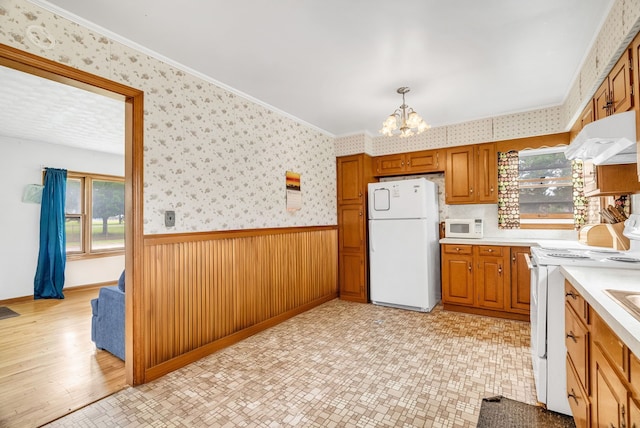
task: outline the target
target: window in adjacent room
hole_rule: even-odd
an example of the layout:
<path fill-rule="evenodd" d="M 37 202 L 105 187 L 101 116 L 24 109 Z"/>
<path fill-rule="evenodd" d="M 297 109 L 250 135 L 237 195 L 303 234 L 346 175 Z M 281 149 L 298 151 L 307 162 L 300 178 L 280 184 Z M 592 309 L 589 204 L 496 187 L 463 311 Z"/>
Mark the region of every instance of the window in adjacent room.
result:
<path fill-rule="evenodd" d="M 106 253 L 120 252 L 124 250 L 124 178 L 120 177 L 81 173 L 68 172 L 65 208 L 66 218 L 66 250 L 68 256 L 75 256 L 98 255 Z"/>

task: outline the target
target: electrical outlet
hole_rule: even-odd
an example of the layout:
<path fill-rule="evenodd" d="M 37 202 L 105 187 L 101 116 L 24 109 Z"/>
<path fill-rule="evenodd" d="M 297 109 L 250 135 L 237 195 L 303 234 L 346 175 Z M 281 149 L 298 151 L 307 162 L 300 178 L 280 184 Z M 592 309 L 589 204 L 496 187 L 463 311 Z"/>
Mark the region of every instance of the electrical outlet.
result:
<path fill-rule="evenodd" d="M 175 225 L 175 211 L 165 211 L 165 226 L 168 227 L 174 227 Z"/>

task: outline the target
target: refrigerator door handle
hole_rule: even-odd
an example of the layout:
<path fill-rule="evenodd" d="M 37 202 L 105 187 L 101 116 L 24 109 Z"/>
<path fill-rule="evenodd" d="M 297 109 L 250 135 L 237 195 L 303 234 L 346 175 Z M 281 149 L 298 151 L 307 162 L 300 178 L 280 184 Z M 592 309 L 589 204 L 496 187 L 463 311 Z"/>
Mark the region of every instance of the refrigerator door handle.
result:
<path fill-rule="evenodd" d="M 371 252 L 375 252 L 375 239 L 369 239 L 370 250 Z M 374 235 L 373 234 L 373 222 L 370 222 L 369 225 L 369 237 L 376 236 Z"/>

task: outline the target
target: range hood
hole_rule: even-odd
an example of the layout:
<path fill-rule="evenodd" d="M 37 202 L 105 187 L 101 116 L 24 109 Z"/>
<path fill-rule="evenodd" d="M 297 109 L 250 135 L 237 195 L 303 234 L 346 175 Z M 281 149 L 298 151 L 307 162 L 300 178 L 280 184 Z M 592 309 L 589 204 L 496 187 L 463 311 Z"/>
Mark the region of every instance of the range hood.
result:
<path fill-rule="evenodd" d="M 591 160 L 595 165 L 628 164 L 637 162 L 636 131 L 636 111 L 630 111 L 622 113 L 614 114 L 588 124 L 584 127 L 565 151 L 566 159 L 574 159 Z"/>

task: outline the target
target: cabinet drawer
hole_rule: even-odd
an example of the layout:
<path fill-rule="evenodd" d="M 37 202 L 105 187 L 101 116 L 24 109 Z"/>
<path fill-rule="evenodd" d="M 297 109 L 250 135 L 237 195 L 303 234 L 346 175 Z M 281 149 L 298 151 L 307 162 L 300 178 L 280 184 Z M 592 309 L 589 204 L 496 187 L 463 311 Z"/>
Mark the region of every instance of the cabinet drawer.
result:
<path fill-rule="evenodd" d="M 581 387 L 573 366 L 573 365 L 568 357 L 566 362 L 567 366 L 567 394 L 576 427 L 577 428 L 586 428 L 590 426 L 590 405 L 588 396 Z"/>
<path fill-rule="evenodd" d="M 470 245 L 461 245 L 449 244 L 445 244 L 444 243 L 443 248 L 444 253 L 451 254 L 460 254 L 471 255 L 472 253 L 472 248 L 474 248 Z"/>
<path fill-rule="evenodd" d="M 575 313 L 569 304 L 566 304 L 565 311 L 565 342 L 567 350 L 567 357 L 573 363 L 577 377 L 581 384 L 582 388 L 586 391 L 590 391 L 589 376 L 589 332 Z"/>
<path fill-rule="evenodd" d="M 565 300 L 573 309 L 585 325 L 589 325 L 589 315 L 588 304 L 580 294 L 573 286 L 572 284 L 565 280 Z"/>
<path fill-rule="evenodd" d="M 625 361 L 625 345 L 596 313 L 594 311 L 592 319 L 592 339 L 594 343 L 598 343 L 603 352 L 615 369 L 621 374 L 626 373 L 624 359 Z"/>
<path fill-rule="evenodd" d="M 478 254 L 481 256 L 489 256 L 502 257 L 505 251 L 509 249 L 509 247 L 499 246 L 494 246 L 481 245 L 477 246 L 478 250 Z"/>

